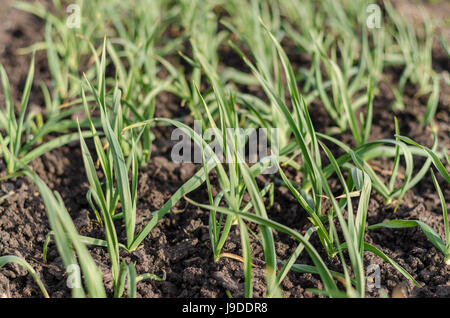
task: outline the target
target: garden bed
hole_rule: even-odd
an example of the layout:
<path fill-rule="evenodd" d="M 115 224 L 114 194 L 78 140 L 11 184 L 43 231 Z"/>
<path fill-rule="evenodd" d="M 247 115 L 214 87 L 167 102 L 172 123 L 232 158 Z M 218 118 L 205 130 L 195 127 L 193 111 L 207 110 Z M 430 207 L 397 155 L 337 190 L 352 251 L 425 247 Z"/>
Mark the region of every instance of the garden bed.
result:
<path fill-rule="evenodd" d="M 137 284 L 137 297 L 227 297 L 228 291 L 235 297 L 244 297 L 244 270 L 242 261 L 229 256 L 243 255 L 239 227 L 233 225 L 222 252 L 225 256 L 214 262 L 208 229 L 210 212 L 190 204 L 183 199 L 155 227 L 137 250 L 130 252 L 121 251 L 121 259 L 134 264 L 137 272 L 166 276 L 164 281 L 146 280 Z M 50 243 L 46 262 L 42 260 L 44 243 L 50 230 L 45 207 L 37 188 L 27 177 L 19 176 L 0 182 L 1 194 L 11 194 L 0 201 L 0 255 L 15 255 L 27 260 L 40 276 L 51 297 L 70 297 L 71 292 L 66 285 L 67 275 L 62 260 L 54 243 Z M 403 229 L 375 229 L 365 233 L 365 241 L 377 247 L 409 272 L 423 287 L 416 287 L 392 266 L 371 253 L 364 253 L 364 269 L 371 264 L 380 265 L 382 292 L 368 288 L 367 297 L 393 296 L 402 297 L 450 297 L 450 272 L 441 252 L 433 246 L 419 227 Z M 89 237 L 104 237 L 104 230 L 96 219 L 86 198 L 89 185 L 84 169 L 80 142 L 74 141 L 66 145 L 46 153 L 31 162 L 30 166 L 51 190 L 58 191 L 79 233 Z M 156 136 L 148 164 L 139 171 L 137 214 L 137 232 L 148 221 L 153 211 L 160 209 L 176 190 L 194 175 L 201 165 L 173 162 L 170 155 L 174 142 L 169 140 L 172 128 L 156 127 L 151 129 Z M 391 89 L 398 81 L 398 69 L 385 69 L 379 85 L 380 91 L 375 98 L 371 140 L 394 138 L 395 130 L 393 116 L 397 116 L 401 134 L 409 137 L 420 144 L 431 148 L 433 142 L 431 131 L 417 120 L 425 113 L 428 96 L 415 98 L 416 87 L 408 83 L 403 98 L 405 109 L 393 111 L 389 107 L 396 101 Z M 1 3 L 0 8 L 0 61 L 5 67 L 10 79 L 14 101 L 19 103 L 29 66 L 29 56 L 19 56 L 16 51 L 43 39 L 44 29 L 42 20 Z M 395 219 L 418 219 L 430 225 L 440 236 L 444 237 L 443 219 L 440 201 L 431 177 L 428 173 L 417 185 L 406 193 L 398 210 L 394 213 L 394 206 L 386 204 L 382 196 L 373 191 L 369 203 L 367 221 L 369 225 Z M 275 186 L 275 203 L 267 212 L 269 218 L 304 234 L 311 226 L 306 214 L 287 188 Z M 27 271 L 17 265 L 10 264 L 0 269 L 0 297 L 42 297 L 41 291 Z M 323 289 L 323 285 L 318 275 L 290 271 L 280 286 L 285 297 L 317 297 L 307 289 L 314 288 Z M 450 148 L 450 87 L 441 80 L 439 104 L 434 120 L 437 127 L 439 144 Z M 155 102 L 155 117 L 182 118 L 190 125 L 193 120 L 188 108 L 180 106 L 182 101 L 171 93 L 160 93 Z M 256 238 L 250 235 L 250 242 L 253 266 L 253 297 L 264 297 L 266 292 L 264 249 Z M 51 82 L 45 51 L 39 51 L 36 58 L 36 73 L 29 108 L 42 108 L 43 99 L 38 85 L 40 81 Z M 102 271 L 107 294 L 113 296 L 113 289 L 109 257 L 104 247 L 90 247 L 91 256 Z M 319 132 L 326 132 L 332 123 L 321 102 L 316 100 L 308 106 L 314 126 Z M 281 260 L 286 260 L 295 252 L 296 244 L 292 237 L 275 231 L 274 238 L 277 256 Z M 434 70 L 449 71 L 449 59 L 442 47 L 436 42 L 433 49 Z M 317 250 L 330 270 L 343 271 L 340 258 L 328 258 L 317 237 L 313 236 L 310 241 Z M 393 163 L 390 159 L 379 158 L 369 161 L 383 179 L 388 180 Z M 220 57 L 221 64 L 228 65 L 233 61 L 234 67 L 246 70 L 245 64 L 231 50 L 222 50 Z M 204 203 L 208 202 L 208 190 L 205 184 L 189 195 L 190 199 Z M 284 48 L 294 65 L 306 63 L 288 43 Z M 352 147 L 353 139 L 350 131 L 333 136 Z M 334 174 L 328 181 L 334 193 L 342 193 L 342 187 Z M 450 202 L 450 189 L 441 176 L 437 175 L 447 202 Z M 303 178 L 303 173 L 291 169 L 287 173 L 290 178 L 297 181 Z M 313 265 L 307 253 L 303 253 L 296 263 Z M 126 240 L 125 227 L 121 225 L 116 228 L 119 240 Z M 266 176 L 258 176 L 257 181 L 261 188 L 272 179 Z M 220 191 L 216 175 L 212 174 L 213 194 Z M 249 87 L 250 91 L 257 95 L 265 95 L 261 88 Z M 249 229 L 257 233 L 259 225 L 248 223 Z M 336 155 L 341 151 L 337 147 L 327 143 Z M 3 176 L 7 175 L 3 161 L 0 167 Z M 414 163 L 419 167 L 426 160 L 421 158 Z M 87 141 L 90 151 L 95 151 L 92 141 Z M 440 4 L 443 10 L 449 10 L 446 2 Z M 190 47 L 186 42 L 184 53 L 188 54 Z M 440 11 L 432 7 L 431 15 Z"/>

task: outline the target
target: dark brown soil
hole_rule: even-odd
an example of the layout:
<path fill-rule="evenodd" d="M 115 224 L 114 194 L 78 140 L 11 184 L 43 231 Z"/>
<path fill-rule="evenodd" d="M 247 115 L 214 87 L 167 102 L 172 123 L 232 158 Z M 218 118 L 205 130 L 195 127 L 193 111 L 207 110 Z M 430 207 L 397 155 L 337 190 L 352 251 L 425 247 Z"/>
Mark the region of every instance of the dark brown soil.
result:
<path fill-rule="evenodd" d="M 5 68 L 8 75 L 13 95 L 19 102 L 21 97 L 20 93 L 25 84 L 31 58 L 31 53 L 26 55 L 20 54 L 20 50 L 29 46 L 35 43 L 43 40 L 43 27 L 42 22 L 38 18 L 15 9 L 11 8 L 12 0 L 2 0 L 0 4 L 0 62 Z M 42 81 L 48 83 L 50 77 L 47 64 L 47 58 L 44 51 L 38 51 L 36 54 L 36 61 L 35 78 L 33 86 L 32 94 L 30 94 L 30 108 L 39 106 L 42 101 L 42 97 L 39 86 Z M 3 101 L 3 96 L 1 92 L 0 96 Z"/>
<path fill-rule="evenodd" d="M 223 257 L 217 264 L 213 261 L 208 232 L 208 212 L 181 201 L 173 211 L 163 219 L 144 241 L 140 249 L 131 254 L 123 253 L 124 260 L 135 263 L 138 274 L 153 273 L 161 277 L 165 271 L 167 278 L 165 282 L 145 281 L 138 284 L 138 297 L 226 297 L 226 289 L 235 297 L 243 296 L 243 271 L 241 262 Z M 25 258 L 40 275 L 52 297 L 69 297 L 63 266 L 54 244 L 50 244 L 47 265 L 42 262 L 42 247 L 49 228 L 44 207 L 36 188 L 25 177 L 0 182 L 0 195 L 13 192 L 0 203 L 0 255 L 14 254 Z M 423 287 L 412 287 L 397 270 L 367 252 L 365 265 L 379 264 L 381 271 L 381 284 L 389 296 L 402 294 L 406 297 L 450 297 L 450 269 L 443 264 L 443 257 L 430 243 L 418 227 L 400 230 L 382 229 L 367 232 L 366 240 L 375 245 L 405 268 Z M 46 154 L 32 162 L 31 166 L 51 189 L 59 191 L 80 233 L 89 236 L 102 238 L 103 234 L 85 198 L 88 186 L 84 173 L 79 144 L 76 142 Z M 170 159 L 170 128 L 155 128 L 156 139 L 150 161 L 139 173 L 138 229 L 151 216 L 151 212 L 160 208 L 166 201 L 197 169 L 195 165 L 173 163 Z M 6 65 L 16 99 L 26 76 L 29 58 L 17 56 L 16 50 L 42 39 L 42 23 L 31 16 L 6 7 L 3 1 L 0 5 L 0 62 Z M 395 214 L 391 205 L 386 205 L 374 191 L 370 202 L 368 225 L 396 218 L 421 220 L 430 225 L 443 237 L 443 223 L 439 200 L 435 192 L 431 179 L 428 175 L 413 189 L 408 191 L 401 206 Z M 402 133 L 427 146 L 432 144 L 431 134 L 417 120 L 425 111 L 426 97 L 414 99 L 415 89 L 410 86 L 405 97 L 406 110 L 397 113 Z M 275 204 L 268 212 L 271 218 L 303 233 L 310 227 L 306 215 L 286 188 L 277 188 Z M 0 270 L 0 297 L 42 297 L 38 288 L 26 271 L 15 265 L 8 265 Z M 394 101 L 390 86 L 395 75 L 388 73 L 381 87 L 382 92 L 374 103 L 374 125 L 371 139 L 394 137 L 393 114 L 389 107 Z M 291 272 L 281 284 L 286 297 L 314 297 L 305 289 L 322 287 L 318 276 Z M 450 146 L 449 87 L 441 82 L 441 99 L 436 117 L 440 145 Z M 254 295 L 261 298 L 265 294 L 263 250 L 257 239 L 252 237 L 254 272 Z M 187 116 L 187 109 L 179 107 L 180 101 L 169 95 L 162 95 L 157 104 L 157 116 Z M 285 260 L 295 251 L 296 243 L 286 235 L 275 233 L 278 259 Z M 111 283 L 108 256 L 104 248 L 91 248 L 94 259 L 104 271 L 104 278 L 107 289 L 111 294 Z M 234 226 L 223 251 L 241 256 L 239 231 Z M 311 108 L 313 120 L 320 130 L 325 130 L 330 122 L 327 115 L 318 104 Z M 38 79 L 49 79 L 45 57 L 37 58 Z M 206 191 L 202 188 L 189 195 L 195 200 L 207 203 Z M 339 261 L 322 256 L 330 268 L 343 271 Z M 392 163 L 388 160 L 375 160 L 371 163 L 386 171 Z M 351 135 L 345 132 L 338 138 L 351 144 Z M 307 255 L 303 253 L 297 263 L 311 263 Z M 42 98 L 38 92 L 32 102 L 39 106 Z M 443 188 L 446 199 L 450 203 L 450 188 Z M 369 296 L 378 297 L 381 293 L 369 290 Z M 448 59 L 440 66 L 448 71 Z M 313 245 L 320 247 L 319 240 L 312 238 Z M 123 241 L 124 231 L 118 227 L 119 235 Z M 0 162 L 0 170 L 4 176 L 4 165 Z M 417 159 L 415 163 L 419 167 L 423 159 Z M 257 231 L 256 226 L 250 225 L 251 230 Z"/>

